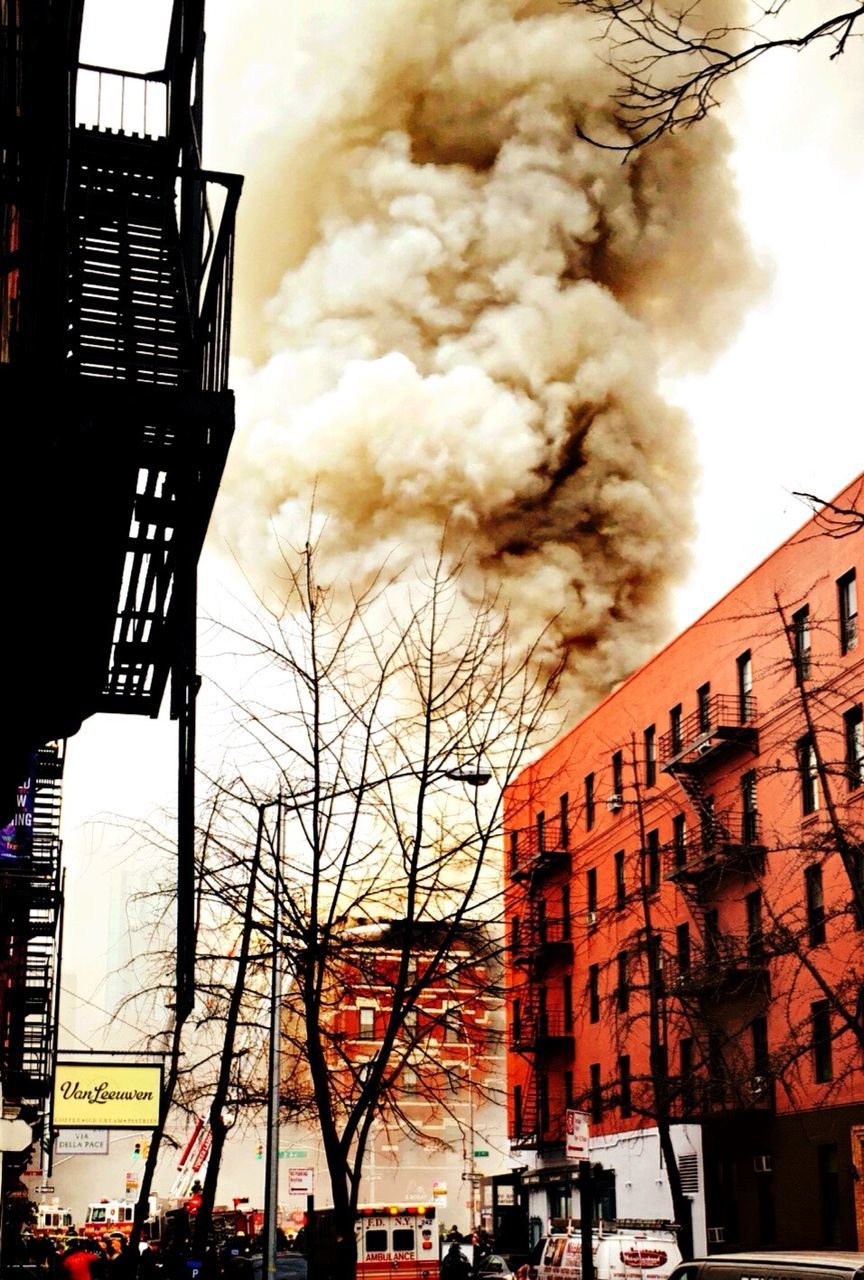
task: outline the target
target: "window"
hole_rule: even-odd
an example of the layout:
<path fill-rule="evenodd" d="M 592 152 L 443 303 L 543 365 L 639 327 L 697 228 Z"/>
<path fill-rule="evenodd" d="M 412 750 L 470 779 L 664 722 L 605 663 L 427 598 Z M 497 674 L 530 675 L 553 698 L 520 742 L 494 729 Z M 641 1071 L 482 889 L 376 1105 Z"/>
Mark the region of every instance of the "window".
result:
<path fill-rule="evenodd" d="M 520 935 L 521 925 L 520 917 L 514 916 L 511 920 L 510 933 L 511 931 L 511 951 L 514 955 L 519 953 L 521 944 L 521 939 Z"/>
<path fill-rule="evenodd" d="M 572 985 L 572 979 L 570 975 L 565 975 L 563 979 L 563 1016 L 564 1032 L 568 1034 L 572 1033 L 573 1027 L 573 1008 Z"/>
<path fill-rule="evenodd" d="M 648 951 L 649 969 L 649 984 L 656 995 L 662 995 L 664 984 L 664 958 L 662 948 L 662 941 L 660 937 L 655 935 L 650 938 Z"/>
<path fill-rule="evenodd" d="M 645 865 L 645 879 L 647 891 L 652 894 L 658 893 L 660 887 L 661 873 L 661 860 L 660 855 L 659 832 L 656 828 L 648 831 L 646 837 L 647 843 Z"/>
<path fill-rule="evenodd" d="M 717 834 L 714 811 L 714 795 L 705 795 L 701 798 L 700 813 L 701 838 L 703 851 L 707 853 L 713 850 Z"/>
<path fill-rule="evenodd" d="M 669 711 L 670 728 L 671 751 L 674 756 L 682 750 L 682 704 L 678 704 Z"/>
<path fill-rule="evenodd" d="M 798 761 L 802 798 L 802 809 L 805 816 L 817 811 L 819 807 L 819 792 L 817 759 L 814 744 L 809 734 L 800 738 L 797 745 Z"/>
<path fill-rule="evenodd" d="M 741 775 L 740 786 L 742 806 L 742 840 L 745 845 L 751 845 L 756 842 L 758 835 L 758 817 L 756 787 L 756 774 L 753 769 Z"/>
<path fill-rule="evenodd" d="M 625 905 L 626 901 L 625 868 L 625 854 L 624 850 L 619 850 L 614 855 L 616 907 L 621 908 Z"/>
<path fill-rule="evenodd" d="M 519 1085 L 515 1085 L 513 1091 L 513 1114 L 514 1118 L 513 1127 L 513 1132 L 515 1137 L 522 1137 L 522 1117 L 523 1113 L 522 1100 L 522 1087 Z"/>
<path fill-rule="evenodd" d="M 719 960 L 720 953 L 719 913 L 715 907 L 704 912 L 704 948 L 706 962 L 713 963 Z"/>
<path fill-rule="evenodd" d="M 413 1008 L 405 1011 L 403 1018 L 403 1027 L 404 1033 L 407 1038 L 412 1040 L 416 1038 L 418 1019 L 417 1010 Z"/>
<path fill-rule="evenodd" d="M 561 902 L 561 936 L 564 941 L 570 940 L 571 934 L 571 921 L 570 890 L 569 885 L 562 887 L 560 896 Z"/>
<path fill-rule="evenodd" d="M 864 852 L 860 848 L 852 851 L 852 871 L 855 885 L 858 891 L 858 895 L 853 895 L 853 917 L 855 929 L 864 929 Z"/>
<path fill-rule="evenodd" d="M 415 1231 L 413 1226 L 408 1228 L 394 1228 L 392 1235 L 392 1250 L 394 1254 L 412 1252 L 415 1247 Z"/>
<path fill-rule="evenodd" d="M 375 1012 L 374 1008 L 368 1007 L 360 1007 L 358 1011 L 359 1019 L 359 1039 L 364 1040 L 373 1040 L 375 1037 Z"/>
<path fill-rule="evenodd" d="M 711 728 L 710 683 L 707 682 L 697 689 L 697 698 L 698 720 L 700 733 L 708 732 Z"/>
<path fill-rule="evenodd" d="M 559 810 L 560 844 L 562 849 L 567 849 L 569 846 L 569 793 L 564 792 L 559 799 Z"/>
<path fill-rule="evenodd" d="M 823 944 L 826 936 L 825 923 L 825 914 L 822 869 L 820 865 L 810 865 L 805 872 L 805 895 L 807 914 L 807 921 L 809 941 L 811 946 L 817 946 Z"/>
<path fill-rule="evenodd" d="M 751 719 L 753 715 L 752 687 L 753 683 L 751 650 L 747 650 L 736 659 L 739 719 L 743 724 Z"/>
<path fill-rule="evenodd" d="M 811 1003 L 811 1027 L 814 1068 L 814 1077 L 817 1083 L 823 1083 L 833 1079 L 833 1067 L 830 1016 L 829 1004 L 827 1000 Z"/>
<path fill-rule="evenodd" d="M 679 1060 L 681 1087 L 681 1100 L 682 1110 L 685 1115 L 692 1113 L 695 1109 L 696 1101 L 696 1085 L 694 1069 L 694 1043 L 692 1038 L 684 1038 L 679 1043 Z"/>
<path fill-rule="evenodd" d="M 595 778 L 593 773 L 589 773 L 584 780 L 585 810 L 585 820 L 586 830 L 590 831 L 593 827 L 595 819 Z"/>
<path fill-rule="evenodd" d="M 518 868 L 518 831 L 511 831 L 509 834 L 509 864 L 511 873 Z"/>
<path fill-rule="evenodd" d="M 632 1111 L 630 1055 L 621 1055 L 618 1060 L 619 1082 L 619 1096 L 620 1114 L 623 1119 L 630 1118 Z"/>
<path fill-rule="evenodd" d="M 536 814 L 536 834 L 537 848 L 538 852 L 542 854 L 545 850 L 545 813 L 541 811 Z"/>
<path fill-rule="evenodd" d="M 449 1009 L 443 1025 L 443 1043 L 450 1044 L 465 1043 L 465 1037 L 462 1031 L 460 1015 L 458 1009 Z"/>
<path fill-rule="evenodd" d="M 594 1124 L 602 1122 L 603 1108 L 602 1099 L 601 1068 L 599 1063 L 591 1063 L 589 1068 L 590 1080 L 590 1101 L 591 1119 Z"/>
<path fill-rule="evenodd" d="M 765 1078 L 769 1075 L 770 1063 L 768 1045 L 767 1020 L 765 1016 L 759 1016 L 753 1019 L 750 1025 L 754 1073 L 757 1078 Z"/>
<path fill-rule="evenodd" d="M 598 1022 L 600 1015 L 599 982 L 599 966 L 593 963 L 589 968 L 589 1016 L 592 1023 Z"/>
<path fill-rule="evenodd" d="M 386 1229 L 378 1228 L 368 1229 L 365 1233 L 365 1246 L 367 1253 L 371 1252 L 388 1254 L 388 1235 Z"/>
<path fill-rule="evenodd" d="M 682 812 L 673 816 L 673 853 L 675 869 L 682 869 L 686 864 L 687 853 L 686 846 L 686 817 Z"/>
<path fill-rule="evenodd" d="M 588 868 L 586 875 L 587 901 L 587 915 L 589 928 L 596 926 L 597 912 L 597 868 Z"/>
<path fill-rule="evenodd" d="M 418 1089 L 418 1078 L 415 1068 L 405 1065 L 402 1069 L 400 1082 L 404 1092 L 411 1094 L 416 1093 Z"/>
<path fill-rule="evenodd" d="M 864 722 L 862 722 L 862 707 L 858 705 L 844 713 L 845 762 L 848 787 L 850 791 L 860 787 L 864 778 Z"/>
<path fill-rule="evenodd" d="M 796 679 L 799 684 L 810 678 L 811 668 L 809 606 L 804 606 L 792 615 L 792 645 Z"/>
<path fill-rule="evenodd" d="M 856 576 L 854 570 L 850 570 L 837 581 L 841 653 L 845 654 L 857 647 L 857 605 Z"/>
<path fill-rule="evenodd" d="M 612 792 L 615 797 L 621 798 L 623 795 L 623 753 L 617 750 L 612 757 Z"/>
<path fill-rule="evenodd" d="M 572 1105 L 574 1098 L 574 1075 L 572 1070 L 566 1070 L 563 1074 L 563 1080 L 565 1104 L 568 1107 Z"/>
<path fill-rule="evenodd" d="M 512 1025 L 512 1033 L 514 1046 L 520 1044 L 522 1038 L 521 1015 L 521 1000 L 514 1000 L 513 1004 Z"/>
<path fill-rule="evenodd" d="M 745 903 L 747 926 L 747 950 L 748 958 L 752 961 L 759 962 L 763 955 L 764 936 L 763 931 L 762 908 L 762 893 L 758 889 L 746 894 Z"/>
<path fill-rule="evenodd" d="M 644 783 L 646 787 L 653 787 L 656 782 L 656 731 L 653 724 L 644 729 Z"/>
<path fill-rule="evenodd" d="M 676 925 L 676 956 L 679 975 L 685 975 L 689 972 L 691 965 L 691 943 L 689 922 L 684 922 Z"/>
<path fill-rule="evenodd" d="M 629 956 L 627 950 L 617 953 L 617 986 L 616 990 L 617 1006 L 619 1012 L 627 1012 L 629 1008 L 630 985 L 629 980 Z"/>

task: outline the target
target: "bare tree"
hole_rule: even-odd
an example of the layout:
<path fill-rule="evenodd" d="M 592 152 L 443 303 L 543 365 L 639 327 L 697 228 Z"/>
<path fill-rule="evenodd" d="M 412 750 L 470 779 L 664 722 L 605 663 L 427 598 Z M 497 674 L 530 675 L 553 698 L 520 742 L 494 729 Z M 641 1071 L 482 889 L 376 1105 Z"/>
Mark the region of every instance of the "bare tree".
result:
<path fill-rule="evenodd" d="M 286 605 L 268 609 L 263 603 L 250 625 L 225 629 L 235 653 L 242 652 L 260 668 L 266 692 L 253 701 L 234 703 L 246 732 L 242 782 L 215 782 L 237 811 L 257 812 L 278 798 L 285 822 L 281 858 L 271 855 L 257 869 L 256 907 L 236 914 L 238 879 L 222 901 L 235 902 L 235 916 L 244 922 L 233 990 L 247 987 L 240 967 L 248 966 L 255 929 L 265 941 L 259 964 L 273 959 L 268 940 L 278 938 L 285 968 L 283 1043 L 290 1053 L 289 1075 L 308 1084 L 309 1099 L 320 1132 L 333 1201 L 334 1264 L 340 1277 L 355 1274 L 354 1218 L 361 1184 L 363 1158 L 376 1117 L 411 1132 L 408 1075 L 443 1106 L 458 1081 L 464 1084 L 464 1068 L 443 1061 L 429 1020 L 414 1021 L 431 988 L 496 991 L 501 912 L 499 851 L 502 789 L 552 726 L 550 714 L 558 672 L 539 677 L 536 652 L 512 656 L 506 615 L 492 597 L 476 601 L 470 612 L 443 557 L 421 568 L 409 582 L 376 581 L 362 594 L 320 585 L 313 546 L 286 560 Z M 352 990 L 374 974 L 378 962 L 357 931 L 388 921 L 389 990 L 382 1005 L 372 1053 L 357 1055 L 343 1013 Z M 233 1055 L 239 1003 L 228 1001 L 224 1051 Z M 233 847 L 240 851 L 253 824 L 233 835 Z M 210 1118 L 229 1095 L 219 1087 Z M 219 1080 L 225 1085 L 231 1073 L 223 1057 Z M 212 892 L 215 884 L 205 865 L 201 874 Z M 280 915 L 278 932 L 273 927 L 273 903 Z"/>
<path fill-rule="evenodd" d="M 757 16 L 751 24 L 739 25 L 717 20 L 717 6 L 697 0 L 684 3 L 668 0 L 570 0 L 577 7 L 599 16 L 612 47 L 610 58 L 622 81 L 615 98 L 617 123 L 630 140 L 622 143 L 593 137 L 589 140 L 604 148 L 633 152 L 665 134 L 685 128 L 703 119 L 718 103 L 724 82 L 767 53 L 781 49 L 800 50 L 811 45 L 824 45 L 831 59 L 840 58 L 864 26 L 864 4 L 838 6 L 815 22 L 799 0 L 763 0 L 753 6 Z"/>

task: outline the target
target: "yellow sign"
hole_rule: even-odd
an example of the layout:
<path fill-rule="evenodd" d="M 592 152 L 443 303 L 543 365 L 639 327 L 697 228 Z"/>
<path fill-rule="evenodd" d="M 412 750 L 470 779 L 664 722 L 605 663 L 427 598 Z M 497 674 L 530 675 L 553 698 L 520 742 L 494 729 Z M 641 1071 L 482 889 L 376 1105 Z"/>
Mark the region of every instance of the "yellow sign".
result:
<path fill-rule="evenodd" d="M 61 1062 L 56 1065 L 54 1092 L 53 1124 L 58 1128 L 67 1127 L 151 1129 L 158 1126 L 161 1089 L 161 1066 L 152 1064 L 85 1063 Z"/>

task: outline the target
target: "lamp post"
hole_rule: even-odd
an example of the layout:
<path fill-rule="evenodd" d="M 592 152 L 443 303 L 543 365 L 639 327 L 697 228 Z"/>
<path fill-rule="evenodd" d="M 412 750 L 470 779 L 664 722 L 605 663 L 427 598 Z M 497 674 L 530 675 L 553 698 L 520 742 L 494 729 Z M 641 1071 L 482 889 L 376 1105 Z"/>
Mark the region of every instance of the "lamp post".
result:
<path fill-rule="evenodd" d="M 271 973 L 270 978 L 270 1012 L 265 1158 L 263 1245 L 263 1260 L 264 1280 L 276 1280 L 276 1263 L 278 1183 L 279 1111 L 281 1067 L 281 1001 L 283 974 L 281 951 L 281 930 L 279 892 L 282 858 L 282 793 L 275 800 L 258 807 L 262 810 L 275 804 L 277 816 L 274 848 L 274 870 Z"/>

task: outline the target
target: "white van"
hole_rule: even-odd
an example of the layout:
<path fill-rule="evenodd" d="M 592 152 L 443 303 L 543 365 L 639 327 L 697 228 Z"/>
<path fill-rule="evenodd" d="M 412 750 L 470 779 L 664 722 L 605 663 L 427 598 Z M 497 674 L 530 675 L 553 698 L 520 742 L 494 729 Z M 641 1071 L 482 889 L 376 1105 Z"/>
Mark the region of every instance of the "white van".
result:
<path fill-rule="evenodd" d="M 666 1280 L 682 1259 L 676 1234 L 670 1223 L 619 1220 L 594 1228 L 592 1239 L 595 1280 Z M 570 1234 L 553 1234 L 546 1239 L 538 1266 L 538 1280 L 581 1280 L 582 1272 L 581 1237 L 577 1226 Z"/>

